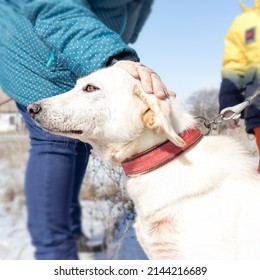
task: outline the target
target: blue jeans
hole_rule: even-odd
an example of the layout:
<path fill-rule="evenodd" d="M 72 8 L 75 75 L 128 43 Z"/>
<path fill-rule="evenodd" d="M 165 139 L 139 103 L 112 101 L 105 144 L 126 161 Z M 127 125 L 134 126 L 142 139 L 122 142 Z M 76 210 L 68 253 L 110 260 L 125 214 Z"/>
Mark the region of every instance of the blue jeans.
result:
<path fill-rule="evenodd" d="M 25 181 L 25 191 L 28 214 L 28 227 L 35 249 L 35 259 L 61 259 L 65 260 L 74 259 L 78 259 L 76 247 L 75 237 L 81 233 L 81 210 L 79 200 L 79 193 L 81 185 L 87 165 L 90 151 L 90 146 L 79 141 L 51 134 L 39 128 L 26 112 L 26 107 L 19 104 L 16 104 L 24 120 L 29 132 L 31 146 L 26 174 Z"/>

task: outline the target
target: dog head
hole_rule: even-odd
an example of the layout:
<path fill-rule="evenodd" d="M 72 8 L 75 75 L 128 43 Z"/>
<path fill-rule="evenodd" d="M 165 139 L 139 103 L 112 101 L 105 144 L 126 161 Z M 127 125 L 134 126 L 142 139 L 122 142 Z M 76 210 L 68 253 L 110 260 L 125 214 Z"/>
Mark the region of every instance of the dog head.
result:
<path fill-rule="evenodd" d="M 112 155 L 108 156 L 116 161 L 124 160 L 120 157 L 130 156 L 138 142 L 144 142 L 141 136 L 148 132 L 163 140 L 168 139 L 178 146 L 185 145 L 184 141 L 177 134 L 181 128 L 175 123 L 172 114 L 172 101 L 169 99 L 161 100 L 152 94 L 148 94 L 143 91 L 139 81 L 133 78 L 125 71 L 118 67 L 110 67 L 93 73 L 83 78 L 79 79 L 75 87 L 69 92 L 34 103 L 28 106 L 28 111 L 34 120 L 43 128 L 53 133 L 77 139 L 90 144 L 102 154 L 107 154 L 108 149 Z M 121 155 L 114 156 L 118 150 L 122 150 Z"/>

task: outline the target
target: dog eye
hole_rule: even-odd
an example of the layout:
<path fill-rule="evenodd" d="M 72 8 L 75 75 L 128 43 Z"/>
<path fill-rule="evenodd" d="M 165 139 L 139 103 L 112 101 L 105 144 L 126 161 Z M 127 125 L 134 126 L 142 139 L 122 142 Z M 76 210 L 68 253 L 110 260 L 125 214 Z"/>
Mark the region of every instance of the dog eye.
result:
<path fill-rule="evenodd" d="M 92 84 L 90 84 L 86 85 L 87 86 L 83 89 L 87 92 L 92 92 L 97 90 L 100 89 Z"/>

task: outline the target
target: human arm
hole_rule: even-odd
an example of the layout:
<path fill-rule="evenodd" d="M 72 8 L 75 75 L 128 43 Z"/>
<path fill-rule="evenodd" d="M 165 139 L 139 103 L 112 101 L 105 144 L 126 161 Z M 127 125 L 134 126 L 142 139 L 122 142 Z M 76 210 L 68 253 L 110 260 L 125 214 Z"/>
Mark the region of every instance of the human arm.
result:
<path fill-rule="evenodd" d="M 174 95 L 171 91 L 167 91 L 158 74 L 138 62 L 139 59 L 135 51 L 122 41 L 121 37 L 114 31 L 108 28 L 92 11 L 90 4 L 86 1 L 82 2 L 69 0 L 65 1 L 27 0 L 24 10 L 27 17 L 31 22 L 37 34 L 50 49 L 55 56 L 59 56 L 60 60 L 73 72 L 79 77 L 86 75 L 103 67 L 110 66 L 111 59 L 114 57 L 120 58 L 117 66 L 122 67 L 134 77 L 140 79 L 142 85 L 145 91 L 149 93 L 153 93 L 161 99 L 168 95 Z M 137 69 L 139 71 L 133 72 L 132 68 Z M 129 1 L 123 0 L 121 3 Z"/>
<path fill-rule="evenodd" d="M 133 58 L 138 61 L 139 59 L 135 51 L 122 41 L 120 35 L 110 29 L 92 12 L 91 7 L 88 1 L 72 0 L 27 0 L 22 8 L 24 14 L 31 23 L 35 31 L 38 36 L 56 57 L 58 56 L 60 61 L 78 77 L 84 76 L 105 66 L 110 58 L 121 53 L 131 54 Z M 127 2 L 125 0 L 121 2 Z"/>

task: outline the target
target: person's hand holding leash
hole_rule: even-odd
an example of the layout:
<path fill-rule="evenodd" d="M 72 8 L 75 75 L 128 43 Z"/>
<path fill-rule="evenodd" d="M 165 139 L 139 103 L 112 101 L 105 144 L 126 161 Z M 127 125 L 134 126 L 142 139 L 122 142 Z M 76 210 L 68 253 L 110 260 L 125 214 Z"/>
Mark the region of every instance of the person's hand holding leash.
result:
<path fill-rule="evenodd" d="M 176 97 L 176 94 L 172 91 L 167 89 L 166 87 L 161 80 L 160 76 L 154 71 L 150 68 L 138 62 L 136 62 L 128 60 L 122 60 L 117 62 L 112 66 L 115 67 L 120 67 L 127 71 L 129 74 L 135 78 L 140 80 L 144 91 L 147 93 L 154 94 L 159 98 L 162 99 L 170 97 L 168 96 Z"/>
<path fill-rule="evenodd" d="M 225 120 L 225 124 L 227 128 L 232 129 L 234 129 L 240 127 L 238 123 L 239 121 L 239 119 L 228 119 L 230 120 Z"/>
<path fill-rule="evenodd" d="M 239 123 L 239 118 L 234 118 L 236 119 L 230 118 L 234 113 L 232 112 L 226 112 L 224 115 L 225 118 L 227 118 L 225 121 L 225 126 L 229 129 L 234 129 L 240 127 L 238 123 Z"/>

